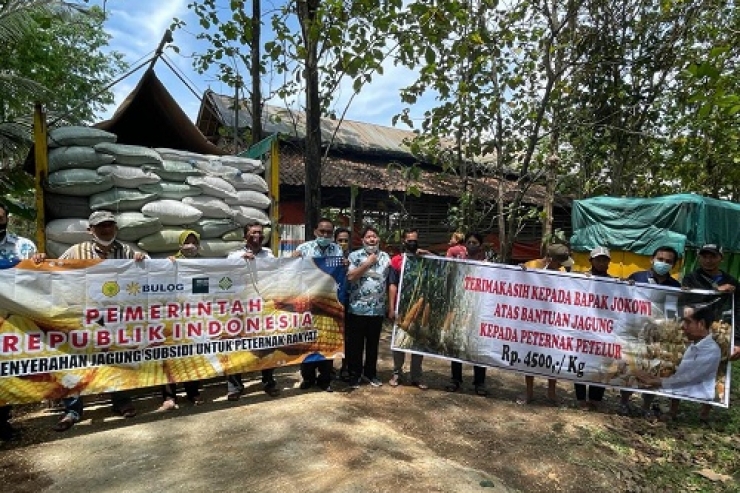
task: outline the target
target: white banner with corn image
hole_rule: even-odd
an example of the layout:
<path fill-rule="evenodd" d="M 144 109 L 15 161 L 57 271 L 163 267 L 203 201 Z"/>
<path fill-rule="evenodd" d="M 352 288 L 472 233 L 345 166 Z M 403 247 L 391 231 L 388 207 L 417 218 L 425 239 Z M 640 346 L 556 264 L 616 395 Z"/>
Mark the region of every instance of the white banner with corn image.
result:
<path fill-rule="evenodd" d="M 0 404 L 31 402 L 77 394 L 92 394 L 211 378 L 217 376 L 296 364 L 308 360 L 343 357 L 344 312 L 337 295 L 347 271 L 340 259 L 281 258 L 248 260 L 187 259 L 174 262 L 167 260 L 51 260 L 38 265 L 26 260 L 11 269 L 0 270 L 0 389 Z"/>
<path fill-rule="evenodd" d="M 431 257 L 407 257 L 403 268 L 392 349 L 478 365 L 501 368 L 524 373 L 655 394 L 727 407 L 729 403 L 730 366 L 728 361 L 733 345 L 734 310 L 732 295 L 706 291 L 689 291 L 652 285 L 632 285 L 620 280 L 541 270 L 523 270 L 519 267 Z"/>

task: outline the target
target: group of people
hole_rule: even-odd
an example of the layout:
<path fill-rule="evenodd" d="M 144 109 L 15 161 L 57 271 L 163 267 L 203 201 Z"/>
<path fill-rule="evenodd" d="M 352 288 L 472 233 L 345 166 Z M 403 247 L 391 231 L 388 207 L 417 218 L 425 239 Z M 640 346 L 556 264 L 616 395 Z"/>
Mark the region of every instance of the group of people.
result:
<path fill-rule="evenodd" d="M 402 252 L 392 257 L 380 248 L 380 237 L 377 228 L 368 225 L 361 233 L 362 248 L 350 252 L 351 232 L 344 228 L 336 228 L 330 219 L 321 218 L 313 232 L 315 238 L 298 246 L 293 256 L 310 257 L 344 257 L 348 269 L 347 278 L 349 286 L 346 299 L 340 300 L 345 306 L 345 357 L 339 371 L 339 378 L 348 382 L 351 388 L 358 388 L 363 382 L 377 388 L 384 384 L 378 377 L 378 350 L 384 318 L 394 320 L 403 260 L 412 261 L 430 253 L 420 248 L 418 231 L 410 228 L 402 233 Z M 737 292 L 738 281 L 720 269 L 722 250 L 715 245 L 706 245 L 699 250 L 699 267 L 679 283 L 669 274 L 679 257 L 678 252 L 670 246 L 659 247 L 653 254 L 650 269 L 632 274 L 628 282 Z M 114 214 L 107 211 L 95 211 L 89 217 L 90 240 L 72 246 L 58 258 L 63 259 L 130 259 L 140 262 L 148 257 L 117 240 L 118 228 Z M 31 259 L 37 263 L 44 262 L 46 254 L 38 252 L 32 241 L 7 233 L 8 209 L 0 203 L 0 261 L 10 266 L 22 259 Z M 458 233 L 452 234 L 446 256 L 450 258 L 486 261 L 482 235 L 471 232 L 465 235 Z M 305 390 L 316 386 L 331 393 L 334 369 L 332 360 L 303 362 L 300 368 L 301 379 L 300 388 Z M 273 257 L 271 250 L 263 247 L 264 233 L 262 224 L 254 223 L 244 227 L 244 247 L 228 255 L 230 259 L 241 258 L 247 261 Z M 544 257 L 521 265 L 526 269 L 569 270 L 573 264 L 568 247 L 562 244 L 550 244 Z M 706 344 L 711 337 L 709 320 L 701 313 L 690 313 L 683 318 L 682 326 L 692 345 Z M 79 395 L 63 399 L 64 412 L 54 427 L 58 432 L 68 430 L 83 417 L 83 401 Z M 197 258 L 200 250 L 200 235 L 188 229 L 181 234 L 178 253 L 169 259 L 174 262 L 184 258 Z M 596 408 L 603 399 L 604 387 L 576 383 L 575 390 L 578 403 L 584 408 Z M 590 251 L 590 270 L 584 274 L 596 277 L 609 277 L 610 251 L 603 246 Z M 127 418 L 137 415 L 129 391 L 110 394 L 113 411 Z M 423 356 L 412 353 L 407 383 L 423 390 L 429 388 L 423 379 Z M 388 384 L 395 388 L 404 381 L 405 352 L 393 351 L 393 374 Z M 0 440 L 11 440 L 17 432 L 9 423 L 11 407 L 0 407 Z M 241 373 L 227 376 L 227 399 L 237 401 L 244 390 Z M 162 386 L 162 405 L 158 410 L 165 411 L 177 408 L 177 387 L 173 384 Z M 463 386 L 462 363 L 452 361 L 450 382 L 446 391 L 458 392 Z M 473 388 L 477 395 L 486 396 L 486 367 L 474 366 Z M 261 372 L 263 390 L 271 397 L 280 393 L 271 368 Z M 194 405 L 201 405 L 200 382 L 184 383 L 187 399 Z M 517 402 L 529 404 L 534 398 L 534 377 L 525 375 L 525 393 Z M 681 385 L 681 381 L 656 381 L 647 374 L 641 379 L 648 388 Z M 630 392 L 621 393 L 620 413 L 631 415 Z M 656 411 L 651 394 L 643 394 L 643 411 L 648 414 Z M 548 379 L 547 400 L 556 401 L 556 380 Z M 675 416 L 679 401 L 673 400 L 668 416 Z M 735 347 L 731 359 L 740 359 L 740 348 Z M 704 405 L 701 416 L 706 417 L 711 407 Z"/>

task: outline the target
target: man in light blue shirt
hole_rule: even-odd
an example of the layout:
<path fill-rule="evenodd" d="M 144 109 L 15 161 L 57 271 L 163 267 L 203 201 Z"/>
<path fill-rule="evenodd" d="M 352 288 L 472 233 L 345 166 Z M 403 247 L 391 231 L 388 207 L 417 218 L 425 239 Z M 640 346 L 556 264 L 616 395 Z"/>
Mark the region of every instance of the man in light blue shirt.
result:
<path fill-rule="evenodd" d="M 22 260 L 33 258 L 37 251 L 35 244 L 31 241 L 25 238 L 7 232 L 8 216 L 8 210 L 5 204 L 0 203 L 0 261 L 6 264 L 4 267 L 8 267 L 13 266 Z"/>
<path fill-rule="evenodd" d="M 343 257 L 343 250 L 334 240 L 334 226 L 331 220 L 326 218 L 321 218 L 314 231 L 315 239 L 303 243 L 298 246 L 292 256 L 309 258 L 324 257 Z M 300 368 L 302 380 L 300 388 L 305 390 L 317 385 L 323 390 L 329 392 L 333 391 L 331 384 L 333 365 L 331 360 L 302 362 Z M 318 379 L 316 374 L 318 370 Z"/>
<path fill-rule="evenodd" d="M 8 208 L 4 203 L 0 203 L 0 268 L 7 268 L 12 267 L 22 260 L 32 259 L 37 263 L 43 261 L 46 255 L 37 253 L 36 245 L 31 241 L 25 238 L 7 232 L 8 218 Z M 0 441 L 8 441 L 18 439 L 18 432 L 9 422 L 11 415 L 12 406 L 9 405 L 5 406 L 0 406 Z"/>

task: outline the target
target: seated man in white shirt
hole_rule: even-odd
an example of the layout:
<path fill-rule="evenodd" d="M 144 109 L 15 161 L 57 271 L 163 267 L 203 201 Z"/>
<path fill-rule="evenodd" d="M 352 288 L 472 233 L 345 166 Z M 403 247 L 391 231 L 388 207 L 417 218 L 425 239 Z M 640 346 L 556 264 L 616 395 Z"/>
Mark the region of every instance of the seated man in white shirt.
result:
<path fill-rule="evenodd" d="M 711 335 L 711 326 L 714 321 L 715 316 L 711 306 L 689 306 L 684 308 L 681 327 L 690 342 L 674 374 L 669 377 L 661 378 L 642 371 L 635 374 L 638 380 L 649 388 L 659 388 L 665 392 L 700 399 L 715 400 L 715 388 L 717 371 L 721 360 L 721 350 Z M 670 417 L 675 418 L 678 413 L 678 399 L 671 401 Z M 706 419 L 703 410 L 701 419 Z"/>

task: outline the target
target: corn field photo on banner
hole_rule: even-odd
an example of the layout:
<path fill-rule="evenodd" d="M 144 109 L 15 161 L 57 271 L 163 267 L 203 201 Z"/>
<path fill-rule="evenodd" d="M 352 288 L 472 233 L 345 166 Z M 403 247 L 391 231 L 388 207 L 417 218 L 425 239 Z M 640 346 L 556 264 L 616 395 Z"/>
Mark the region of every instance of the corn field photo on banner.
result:
<path fill-rule="evenodd" d="M 15 268 L 0 270 L 0 391 L 0 404 L 34 402 L 79 394 L 92 394 L 183 382 L 343 356 L 344 312 L 337 295 L 347 275 L 341 257 L 312 259 L 294 258 L 243 260 L 142 260 L 49 260 L 39 265 L 24 260 Z"/>
<path fill-rule="evenodd" d="M 570 380 L 712 404 L 725 407 L 729 406 L 730 355 L 733 344 L 734 312 L 732 296 L 709 291 L 692 291 L 649 285 L 633 285 L 617 279 L 591 277 L 583 274 L 523 269 L 519 267 L 432 257 L 406 256 L 399 291 L 396 323 L 393 330 L 392 349 L 545 377 Z"/>

